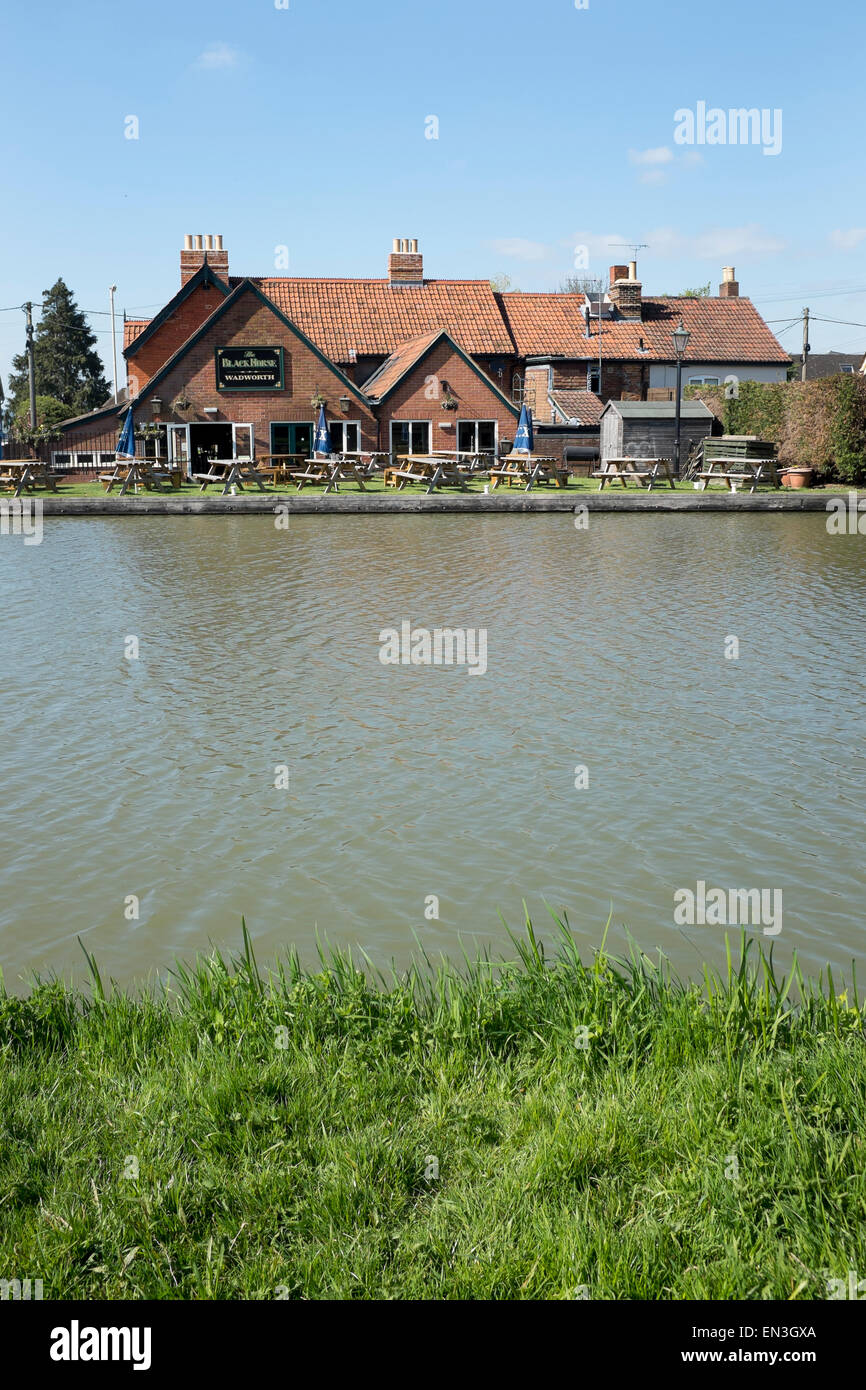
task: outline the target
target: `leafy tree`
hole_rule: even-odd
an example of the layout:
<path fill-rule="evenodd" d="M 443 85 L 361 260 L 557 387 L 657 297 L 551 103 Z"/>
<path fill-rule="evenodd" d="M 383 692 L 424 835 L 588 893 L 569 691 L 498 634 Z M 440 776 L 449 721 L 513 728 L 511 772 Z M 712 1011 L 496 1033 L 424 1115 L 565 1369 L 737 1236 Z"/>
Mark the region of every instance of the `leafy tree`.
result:
<path fill-rule="evenodd" d="M 101 406 L 111 392 L 103 374 L 103 366 L 96 349 L 96 339 L 62 277 L 51 288 L 43 292 L 43 309 L 34 337 L 35 375 L 37 396 L 50 397 L 64 404 L 66 418 Z M 29 400 L 28 374 L 26 353 L 22 353 L 13 358 L 9 389 L 13 413 L 17 416 L 21 405 Z"/>
<path fill-rule="evenodd" d="M 496 292 L 502 293 L 507 292 L 517 293 L 521 292 L 518 287 L 514 286 L 510 277 L 507 273 L 501 272 L 490 278 L 491 288 Z"/>
<path fill-rule="evenodd" d="M 693 288 L 688 288 L 682 291 L 679 297 L 697 298 L 710 297 L 711 282 L 708 282 L 707 285 Z"/>
<path fill-rule="evenodd" d="M 51 427 L 70 417 L 69 407 L 55 397 L 48 395 L 37 395 L 36 399 L 37 427 Z M 16 434 L 21 434 L 30 428 L 29 396 L 18 405 L 13 418 L 13 428 Z"/>
<path fill-rule="evenodd" d="M 601 280 L 597 277 L 572 275 L 567 277 L 560 283 L 558 293 L 583 294 L 596 301 L 603 288 Z"/>

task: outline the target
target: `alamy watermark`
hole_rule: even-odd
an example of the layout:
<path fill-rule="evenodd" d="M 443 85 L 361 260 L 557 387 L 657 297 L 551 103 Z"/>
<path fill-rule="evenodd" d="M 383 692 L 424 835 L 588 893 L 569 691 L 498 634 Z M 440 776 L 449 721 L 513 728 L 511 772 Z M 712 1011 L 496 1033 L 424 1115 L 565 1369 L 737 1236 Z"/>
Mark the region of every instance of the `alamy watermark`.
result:
<path fill-rule="evenodd" d="M 32 1279 L 28 1277 L 23 1280 L 17 1279 L 0 1279 L 0 1301 L 39 1301 L 43 1300 L 43 1282 L 42 1278 Z"/>
<path fill-rule="evenodd" d="M 674 112 L 674 143 L 681 145 L 760 145 L 764 155 L 777 156 L 782 150 L 782 110 L 778 108 L 730 108 L 708 107 L 706 102 L 702 100 L 696 103 L 695 109 L 681 108 Z"/>
<path fill-rule="evenodd" d="M 23 536 L 25 545 L 38 545 L 42 543 L 43 535 L 43 501 L 39 498 L 22 498 L 0 501 L 0 536 L 10 535 Z"/>
<path fill-rule="evenodd" d="M 829 498 L 826 503 L 827 516 L 826 529 L 829 535 L 866 535 L 866 497 L 858 499 L 857 491 L 848 491 L 847 500 L 841 497 Z"/>
<path fill-rule="evenodd" d="M 782 889 L 707 888 L 705 881 L 698 880 L 694 891 L 688 888 L 677 888 L 674 894 L 674 925 L 762 926 L 764 935 L 775 936 L 782 932 Z"/>
<path fill-rule="evenodd" d="M 470 674 L 482 675 L 487 671 L 487 630 L 483 628 L 437 628 L 413 627 L 409 620 L 403 620 L 399 629 L 392 627 L 382 629 L 379 634 L 379 662 L 384 665 L 462 665 L 468 667 Z"/>

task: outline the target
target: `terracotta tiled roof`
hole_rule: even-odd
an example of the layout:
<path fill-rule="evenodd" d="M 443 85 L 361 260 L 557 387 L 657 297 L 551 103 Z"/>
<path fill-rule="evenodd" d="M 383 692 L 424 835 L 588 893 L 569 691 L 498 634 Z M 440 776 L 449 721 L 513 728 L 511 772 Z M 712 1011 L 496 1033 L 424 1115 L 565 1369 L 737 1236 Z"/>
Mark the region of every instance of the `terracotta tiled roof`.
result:
<path fill-rule="evenodd" d="M 124 332 L 123 337 L 123 347 L 124 351 L 128 348 L 150 323 L 150 319 L 126 319 L 123 325 Z"/>
<path fill-rule="evenodd" d="M 423 284 L 393 286 L 386 280 L 269 277 L 250 277 L 276 305 L 332 360 L 343 364 L 352 360 L 352 350 L 359 356 L 389 356 L 400 344 L 436 329 L 446 328 L 465 351 L 473 355 L 498 354 L 513 355 L 515 348 L 488 280 L 425 280 Z"/>
<path fill-rule="evenodd" d="M 430 332 L 409 340 L 396 349 L 382 365 L 364 384 L 362 389 L 369 399 L 376 401 L 381 399 L 405 374 L 441 334 L 442 330 L 436 328 Z"/>
<path fill-rule="evenodd" d="M 604 404 L 597 395 L 588 391 L 560 389 L 550 393 L 550 399 L 560 412 L 570 420 L 575 420 L 584 425 L 594 425 L 599 423 Z"/>
<path fill-rule="evenodd" d="M 787 363 L 790 359 L 748 298 L 643 298 L 643 321 L 610 319 L 602 323 L 602 357 L 670 362 L 674 360 L 671 333 L 681 319 L 692 334 L 685 360 L 699 362 Z M 542 294 L 510 292 L 498 296 L 520 356 L 559 356 L 591 359 L 598 356 L 598 320 L 591 320 L 587 337 L 583 296 L 551 293 Z"/>

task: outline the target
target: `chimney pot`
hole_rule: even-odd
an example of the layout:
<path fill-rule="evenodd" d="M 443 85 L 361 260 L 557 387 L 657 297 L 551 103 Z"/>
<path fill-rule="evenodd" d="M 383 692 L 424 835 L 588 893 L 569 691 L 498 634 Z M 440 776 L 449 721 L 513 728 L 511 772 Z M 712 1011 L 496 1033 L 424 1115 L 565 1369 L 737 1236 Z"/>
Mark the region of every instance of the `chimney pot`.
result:
<path fill-rule="evenodd" d="M 723 280 L 719 287 L 719 297 L 739 297 L 739 285 L 735 277 L 735 267 L 723 267 Z"/>
<path fill-rule="evenodd" d="M 205 249 L 209 250 L 213 250 L 213 237 L 210 233 L 205 236 Z"/>
<path fill-rule="evenodd" d="M 193 240 L 191 234 L 186 234 L 185 236 L 184 249 L 189 250 L 193 250 Z"/>
<path fill-rule="evenodd" d="M 194 250 L 202 250 L 202 236 L 197 233 L 194 237 Z"/>
<path fill-rule="evenodd" d="M 631 281 L 637 281 L 637 268 L 636 261 L 633 260 L 628 263 L 628 279 Z"/>
<path fill-rule="evenodd" d="M 394 238 L 392 244 L 392 254 L 399 254 L 401 249 L 401 244 L 399 238 Z"/>
<path fill-rule="evenodd" d="M 418 239 L 411 239 L 411 245 L 410 249 L 413 254 L 417 254 L 418 250 Z"/>
<path fill-rule="evenodd" d="M 220 234 L 215 236 L 216 249 L 221 251 L 223 248 L 223 236 Z"/>

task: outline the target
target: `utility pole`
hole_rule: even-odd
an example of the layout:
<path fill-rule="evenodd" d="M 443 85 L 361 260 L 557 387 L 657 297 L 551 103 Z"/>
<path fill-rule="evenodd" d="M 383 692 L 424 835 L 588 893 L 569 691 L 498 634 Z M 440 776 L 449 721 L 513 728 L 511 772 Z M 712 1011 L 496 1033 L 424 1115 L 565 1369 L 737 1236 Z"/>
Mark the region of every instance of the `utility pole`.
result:
<path fill-rule="evenodd" d="M 27 302 L 22 306 L 26 316 L 27 324 L 27 335 L 26 348 L 28 361 L 30 422 L 31 427 L 34 431 L 37 427 L 35 371 L 35 360 L 32 313 L 32 302 Z"/>
<path fill-rule="evenodd" d="M 112 345 L 113 367 L 113 395 L 114 403 L 117 404 L 118 398 L 118 383 L 117 360 L 116 334 L 115 321 L 115 306 L 114 297 L 117 287 L 115 284 L 109 287 L 110 302 Z"/>
<path fill-rule="evenodd" d="M 801 381 L 805 382 L 807 378 L 807 361 L 810 350 L 810 345 L 808 339 L 808 333 L 810 312 L 808 307 L 803 309 L 803 343 L 801 373 Z"/>

